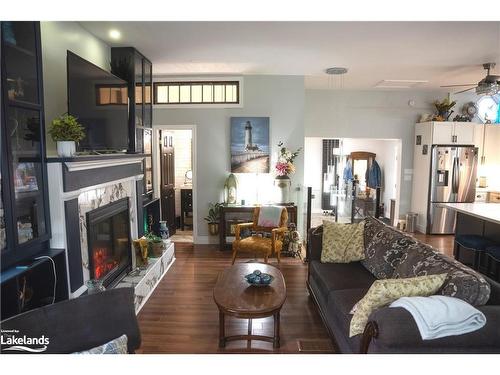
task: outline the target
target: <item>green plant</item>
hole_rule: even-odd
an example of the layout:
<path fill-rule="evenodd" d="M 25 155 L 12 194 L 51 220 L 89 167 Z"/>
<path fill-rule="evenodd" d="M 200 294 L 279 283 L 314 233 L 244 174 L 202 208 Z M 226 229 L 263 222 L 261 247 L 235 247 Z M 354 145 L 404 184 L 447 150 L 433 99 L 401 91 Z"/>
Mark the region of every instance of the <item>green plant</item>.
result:
<path fill-rule="evenodd" d="M 66 113 L 53 120 L 50 128 L 49 133 L 54 141 L 73 141 L 77 142 L 81 140 L 85 137 L 84 127 L 79 123 L 77 118 L 71 115 Z"/>
<path fill-rule="evenodd" d="M 435 101 L 434 104 L 439 114 L 445 113 L 447 112 L 456 105 L 456 101 L 452 101 L 450 102 L 449 98 L 446 98 L 442 101 Z"/>
<path fill-rule="evenodd" d="M 209 203 L 209 209 L 208 214 L 209 215 L 204 218 L 208 223 L 218 223 L 220 218 L 220 209 L 222 205 L 221 203 Z"/>
<path fill-rule="evenodd" d="M 162 238 L 158 236 L 151 232 L 145 234 L 145 237 L 149 242 L 158 243 L 162 242 Z"/>

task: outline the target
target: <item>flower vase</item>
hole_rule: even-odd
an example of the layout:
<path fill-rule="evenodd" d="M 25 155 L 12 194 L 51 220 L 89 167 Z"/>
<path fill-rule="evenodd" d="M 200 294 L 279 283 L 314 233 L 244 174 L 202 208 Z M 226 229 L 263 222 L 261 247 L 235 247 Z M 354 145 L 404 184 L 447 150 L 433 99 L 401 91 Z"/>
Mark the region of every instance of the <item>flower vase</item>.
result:
<path fill-rule="evenodd" d="M 166 221 L 160 221 L 160 235 L 162 239 L 168 239 L 170 236 L 168 227 Z"/>
<path fill-rule="evenodd" d="M 290 178 L 286 175 L 282 176 L 277 176 L 274 181 L 274 185 L 276 189 L 277 193 L 277 197 L 276 202 L 279 203 L 290 203 L 290 192 L 291 182 Z"/>

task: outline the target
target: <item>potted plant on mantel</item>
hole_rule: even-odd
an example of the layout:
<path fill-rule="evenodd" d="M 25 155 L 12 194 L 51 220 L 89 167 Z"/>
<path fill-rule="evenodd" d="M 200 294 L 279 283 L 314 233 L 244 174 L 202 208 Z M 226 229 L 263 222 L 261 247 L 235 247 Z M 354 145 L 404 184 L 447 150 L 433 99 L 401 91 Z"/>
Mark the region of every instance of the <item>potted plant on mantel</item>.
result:
<path fill-rule="evenodd" d="M 293 163 L 294 159 L 300 154 L 301 148 L 300 148 L 293 152 L 288 149 L 284 146 L 283 142 L 279 141 L 278 146 L 280 149 L 277 162 L 275 166 L 276 177 L 275 178 L 275 186 L 277 187 L 278 191 L 277 203 L 291 203 L 289 198 L 291 182 L 289 175 L 295 173 L 295 167 Z"/>
<path fill-rule="evenodd" d="M 144 237 L 145 237 L 148 242 L 148 253 L 150 257 L 155 258 L 161 257 L 163 253 L 164 247 L 164 243 L 161 237 L 158 236 L 153 233 L 149 232 L 151 233 L 146 233 Z"/>
<path fill-rule="evenodd" d="M 76 149 L 76 143 L 83 139 L 85 136 L 84 127 L 79 123 L 77 118 L 67 113 L 66 113 L 53 120 L 49 132 L 54 142 L 57 142 L 57 152 L 60 157 L 71 157 L 75 155 Z"/>
<path fill-rule="evenodd" d="M 209 210 L 208 215 L 204 219 L 208 222 L 208 226 L 210 235 L 217 235 L 219 231 L 220 210 L 221 204 L 222 203 L 209 203 Z"/>

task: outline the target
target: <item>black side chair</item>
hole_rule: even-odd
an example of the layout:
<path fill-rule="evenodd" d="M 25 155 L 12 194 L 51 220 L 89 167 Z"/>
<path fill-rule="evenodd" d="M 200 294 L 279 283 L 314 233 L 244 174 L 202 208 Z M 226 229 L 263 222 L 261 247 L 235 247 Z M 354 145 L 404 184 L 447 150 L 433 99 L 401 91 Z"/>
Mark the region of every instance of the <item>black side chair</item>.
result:
<path fill-rule="evenodd" d="M 474 270 L 478 270 L 481 263 L 481 258 L 484 253 L 488 247 L 496 245 L 494 242 L 484 237 L 477 235 L 459 235 L 455 237 L 455 248 L 454 255 L 456 260 L 460 261 L 461 251 L 463 249 L 473 252 L 473 260 L 472 267 Z"/>
<path fill-rule="evenodd" d="M 493 277 L 495 281 L 500 282 L 500 245 L 494 245 L 496 246 L 491 246 L 486 249 L 487 261 L 487 273 L 489 277 Z"/>
<path fill-rule="evenodd" d="M 45 353 L 52 353 L 67 354 L 91 349 L 110 341 L 124 334 L 128 336 L 128 352 L 133 353 L 140 347 L 141 341 L 140 331 L 135 313 L 134 300 L 134 290 L 130 288 L 118 288 L 105 291 L 101 293 L 84 296 L 35 309 L 7 319 L 1 322 L 2 330 L 16 329 L 20 335 L 25 335 L 29 337 L 39 337 L 44 335 L 50 340 Z"/>

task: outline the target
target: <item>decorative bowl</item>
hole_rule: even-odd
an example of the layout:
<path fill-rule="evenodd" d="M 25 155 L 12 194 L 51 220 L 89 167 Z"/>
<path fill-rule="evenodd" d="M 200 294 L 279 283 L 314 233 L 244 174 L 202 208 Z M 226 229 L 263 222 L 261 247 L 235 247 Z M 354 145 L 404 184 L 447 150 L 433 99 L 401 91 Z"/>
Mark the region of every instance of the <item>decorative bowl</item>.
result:
<path fill-rule="evenodd" d="M 256 270 L 252 272 L 252 273 L 245 276 L 246 281 L 252 286 L 256 286 L 260 287 L 265 286 L 269 286 L 275 278 L 272 275 L 265 273 L 260 272 L 262 271 Z"/>

